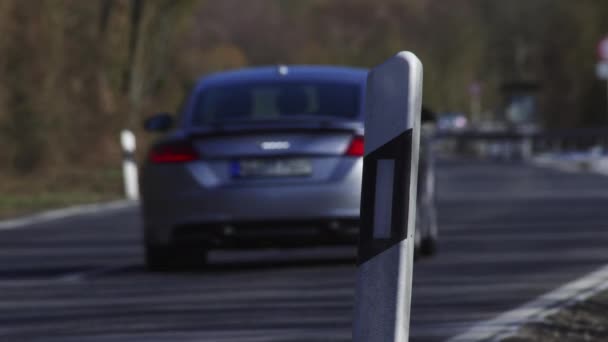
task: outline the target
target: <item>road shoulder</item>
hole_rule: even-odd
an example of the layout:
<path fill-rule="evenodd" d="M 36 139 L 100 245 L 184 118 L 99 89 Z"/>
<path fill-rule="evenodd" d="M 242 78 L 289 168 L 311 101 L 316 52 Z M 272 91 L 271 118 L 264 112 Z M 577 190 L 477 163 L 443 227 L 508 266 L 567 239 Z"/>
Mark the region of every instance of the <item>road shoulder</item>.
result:
<path fill-rule="evenodd" d="M 542 325 L 555 317 L 563 317 L 569 308 L 582 303 L 589 299 L 594 300 L 595 296 L 601 293 L 600 298 L 608 300 L 608 296 L 602 293 L 608 289 L 608 264 L 597 270 L 541 296 L 523 305 L 489 320 L 476 324 L 463 333 L 451 338 L 448 342 L 494 341 L 513 342 L 518 340 L 513 337 L 529 330 L 530 326 Z M 608 306 L 608 303 L 603 303 L 604 307 Z M 576 324 L 576 321 L 570 323 Z"/>
<path fill-rule="evenodd" d="M 72 206 L 70 207 L 59 209 L 49 210 L 26 216 L 0 221 L 0 231 L 19 229 L 34 225 L 76 216 L 88 215 L 101 213 L 133 207 L 137 205 L 137 202 L 124 200 L 110 202 Z"/>
<path fill-rule="evenodd" d="M 608 316 L 605 311 L 608 306 L 608 264 L 584 276 L 543 295 L 521 306 L 497 316 L 489 320 L 478 323 L 459 335 L 453 337 L 447 342 L 482 341 L 489 341 L 512 342 L 581 340 L 590 341 L 606 341 L 608 336 Z M 564 172 L 576 173 L 587 172 L 603 175 L 608 175 L 608 158 L 564 158 L 548 155 L 543 155 L 532 160 L 532 164 L 538 167 L 544 167 Z"/>

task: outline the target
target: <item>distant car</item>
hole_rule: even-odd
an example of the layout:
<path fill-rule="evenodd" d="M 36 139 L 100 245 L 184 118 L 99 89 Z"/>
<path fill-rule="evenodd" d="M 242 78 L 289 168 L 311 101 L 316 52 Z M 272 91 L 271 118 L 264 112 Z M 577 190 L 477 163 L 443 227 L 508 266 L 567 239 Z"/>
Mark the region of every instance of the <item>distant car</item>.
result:
<path fill-rule="evenodd" d="M 170 114 L 158 114 L 145 122 L 146 130 L 161 132 L 176 128 L 152 147 L 142 171 L 141 181 L 145 255 L 149 269 L 162 269 L 206 261 L 207 250 L 215 248 L 290 246 L 297 245 L 355 243 L 358 231 L 364 138 L 363 108 L 367 70 L 325 66 L 280 66 L 244 69 L 211 75 L 198 83 L 187 101 L 176 125 Z M 417 247 L 422 254 L 430 254 L 434 251 L 437 234 L 434 205 L 432 160 L 427 147 L 423 146 L 420 174 Z"/>

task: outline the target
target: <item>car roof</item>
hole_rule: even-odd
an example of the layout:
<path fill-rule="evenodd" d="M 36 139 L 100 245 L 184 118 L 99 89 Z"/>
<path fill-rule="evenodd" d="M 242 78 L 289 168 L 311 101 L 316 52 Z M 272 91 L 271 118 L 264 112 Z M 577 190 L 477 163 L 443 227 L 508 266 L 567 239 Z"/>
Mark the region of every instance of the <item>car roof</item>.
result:
<path fill-rule="evenodd" d="M 245 68 L 211 74 L 200 79 L 199 86 L 214 86 L 227 85 L 235 83 L 250 82 L 279 81 L 283 80 L 288 81 L 322 81 L 364 84 L 367 77 L 367 69 L 340 66 L 310 65 L 278 65 L 276 66 L 269 66 Z"/>

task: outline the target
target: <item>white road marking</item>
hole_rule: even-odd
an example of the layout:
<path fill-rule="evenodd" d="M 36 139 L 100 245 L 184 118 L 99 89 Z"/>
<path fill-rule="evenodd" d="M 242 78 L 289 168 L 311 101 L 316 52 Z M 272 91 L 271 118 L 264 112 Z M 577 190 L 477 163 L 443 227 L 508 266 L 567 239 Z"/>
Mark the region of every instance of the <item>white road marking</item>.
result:
<path fill-rule="evenodd" d="M 566 160 L 557 159 L 544 156 L 540 156 L 542 157 L 537 157 L 531 160 L 531 164 L 538 167 L 543 167 L 555 169 L 562 172 L 571 173 L 577 173 L 581 171 L 580 161 Z"/>
<path fill-rule="evenodd" d="M 608 158 L 591 155 L 583 155 L 578 158 L 570 159 L 561 158 L 555 155 L 542 155 L 532 159 L 531 163 L 536 166 L 551 168 L 561 171 L 571 173 L 585 173 L 583 172 L 593 173 L 606 176 L 608 173 Z"/>
<path fill-rule="evenodd" d="M 608 264 L 595 271 L 583 277 L 566 284 L 527 303 L 510 311 L 504 313 L 492 319 L 478 323 L 463 333 L 446 340 L 450 342 L 498 341 L 513 334 L 522 326 L 527 323 L 541 321 L 546 317 L 562 308 L 584 300 L 604 290 L 608 289 Z"/>
<path fill-rule="evenodd" d="M 565 191 L 560 189 L 550 190 L 542 190 L 538 189 L 534 193 L 514 192 L 509 193 L 502 191 L 471 191 L 467 193 L 438 194 L 438 200 L 442 202 L 482 201 L 501 201 L 526 200 L 566 200 L 595 199 L 599 199 L 603 200 L 608 199 L 608 195 L 605 190 L 601 189 L 589 190 L 581 191 L 583 190 Z"/>
<path fill-rule="evenodd" d="M 113 202 L 96 204 L 92 204 L 76 206 L 61 209 L 51 210 L 28 216 L 19 218 L 0 221 L 0 231 L 24 228 L 31 225 L 53 221 L 70 217 L 83 215 L 94 214 L 107 211 L 121 209 L 135 206 L 138 202 L 122 200 Z"/>
<path fill-rule="evenodd" d="M 80 282 L 88 280 L 91 278 L 99 277 L 104 275 L 118 272 L 129 269 L 133 265 L 122 265 L 120 266 L 102 267 L 96 268 L 86 271 L 64 275 L 60 276 L 57 280 L 61 281 L 70 282 Z"/>
<path fill-rule="evenodd" d="M 47 341 L 52 341 L 71 342 L 75 341 L 102 342 L 132 342 L 136 341 L 155 342 L 173 341 L 188 342 L 198 342 L 202 341 L 213 342 L 274 342 L 279 341 L 283 342 L 296 341 L 319 340 L 348 340 L 351 336 L 350 332 L 336 331 L 336 329 L 319 329 L 313 332 L 304 328 L 297 328 L 257 329 L 253 330 L 249 329 L 239 329 L 235 328 L 228 331 L 215 330 L 184 332 L 177 331 L 167 332 L 141 333 L 123 333 L 103 334 L 95 336 L 81 335 L 75 334 L 71 336 L 52 337 Z"/>

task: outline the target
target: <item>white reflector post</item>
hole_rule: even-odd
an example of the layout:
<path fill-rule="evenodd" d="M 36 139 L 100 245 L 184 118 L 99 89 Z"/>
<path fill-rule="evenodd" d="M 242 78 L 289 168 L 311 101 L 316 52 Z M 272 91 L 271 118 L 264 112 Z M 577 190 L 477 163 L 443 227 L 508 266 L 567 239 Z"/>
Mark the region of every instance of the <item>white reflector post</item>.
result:
<path fill-rule="evenodd" d="M 353 338 L 354 342 L 402 342 L 408 340 L 410 315 L 415 223 L 422 89 L 422 64 L 416 56 L 409 52 L 401 52 L 373 69 L 368 74 L 365 116 L 365 154 L 364 158 L 357 282 Z"/>
<path fill-rule="evenodd" d="M 123 152 L 123 172 L 125 195 L 128 200 L 136 200 L 139 198 L 138 173 L 137 165 L 135 160 L 136 142 L 136 138 L 132 131 L 128 130 L 123 130 L 121 133 L 121 145 Z"/>

